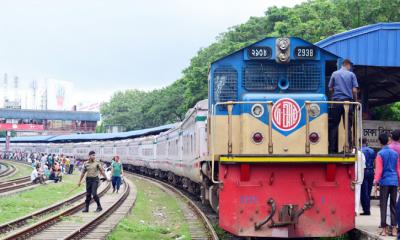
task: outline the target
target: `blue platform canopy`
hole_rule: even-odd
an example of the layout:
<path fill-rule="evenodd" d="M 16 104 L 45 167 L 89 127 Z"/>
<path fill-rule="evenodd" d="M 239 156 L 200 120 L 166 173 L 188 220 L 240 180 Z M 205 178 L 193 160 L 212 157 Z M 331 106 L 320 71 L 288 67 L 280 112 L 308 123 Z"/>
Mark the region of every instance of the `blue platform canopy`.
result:
<path fill-rule="evenodd" d="M 47 135 L 45 136 L 36 136 L 18 137 L 13 137 L 9 140 L 13 143 L 22 143 L 26 142 L 39 143 L 47 143 L 50 139 L 54 137 L 55 136 Z M 0 142 L 5 142 L 5 138 L 0 138 Z"/>
<path fill-rule="evenodd" d="M 59 135 L 57 136 L 39 136 L 19 137 L 15 137 L 11 138 L 11 142 L 20 143 L 28 142 L 54 143 L 74 142 L 93 141 L 99 141 L 116 140 L 134 138 L 152 135 L 158 134 L 166 131 L 174 127 L 176 124 L 170 124 L 157 127 L 145 129 L 116 133 L 104 133 L 82 134 Z M 5 142 L 5 138 L 0 138 L 0 142 Z"/>
<path fill-rule="evenodd" d="M 8 109 L 0 108 L 0 117 L 7 119 L 18 119 L 41 120 L 64 120 L 87 121 L 100 121 L 100 113 L 96 112 L 76 111 L 65 111 L 43 110 L 34 110 Z"/>
<path fill-rule="evenodd" d="M 170 125 L 165 125 L 157 127 L 139 130 L 125 132 L 115 133 L 103 133 L 83 134 L 79 134 L 61 135 L 49 138 L 46 142 L 71 142 L 94 141 L 99 141 L 114 140 L 123 139 L 134 138 L 151 135 L 166 131 L 172 128 L 175 124 L 168 124 Z"/>
<path fill-rule="evenodd" d="M 396 22 L 394 23 L 379 23 L 365 26 L 331 36 L 315 44 L 316 45 L 341 57 L 350 59 L 354 65 L 354 71 L 359 81 L 362 98 L 365 112 L 367 112 L 369 107 L 377 106 L 394 102 L 400 101 L 400 23 Z"/>

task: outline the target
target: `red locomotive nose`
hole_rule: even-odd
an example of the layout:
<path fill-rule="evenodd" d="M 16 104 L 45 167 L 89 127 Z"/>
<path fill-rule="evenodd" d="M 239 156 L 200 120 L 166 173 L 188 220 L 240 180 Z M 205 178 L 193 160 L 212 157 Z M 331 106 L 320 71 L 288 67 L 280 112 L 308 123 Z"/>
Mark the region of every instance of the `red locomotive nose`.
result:
<path fill-rule="evenodd" d="M 253 141 L 256 143 L 261 143 L 263 140 L 263 135 L 259 132 L 257 132 L 253 134 Z"/>
<path fill-rule="evenodd" d="M 314 132 L 312 132 L 311 134 L 310 132 L 309 139 L 311 143 L 317 143 L 319 141 L 320 137 L 318 133 Z"/>

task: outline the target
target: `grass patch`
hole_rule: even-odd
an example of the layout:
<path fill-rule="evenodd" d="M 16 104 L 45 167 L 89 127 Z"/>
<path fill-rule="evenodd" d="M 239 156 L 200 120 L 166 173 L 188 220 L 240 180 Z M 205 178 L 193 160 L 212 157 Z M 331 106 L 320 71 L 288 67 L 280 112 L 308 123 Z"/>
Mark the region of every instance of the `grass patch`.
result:
<path fill-rule="evenodd" d="M 13 220 L 31 213 L 45 207 L 47 207 L 57 202 L 72 196 L 84 190 L 83 184 L 79 189 L 76 189 L 70 193 L 70 191 L 77 186 L 78 179 L 77 175 L 64 175 L 63 182 L 59 183 L 50 183 L 46 185 L 42 185 L 37 187 L 33 189 L 11 195 L 0 197 L 0 224 Z"/>
<path fill-rule="evenodd" d="M 170 239 L 191 239 L 188 226 L 184 218 L 184 216 L 175 198 L 166 193 L 154 185 L 146 181 L 134 178 L 133 181 L 137 188 L 137 196 L 135 205 L 131 213 L 120 222 L 112 233 L 107 236 L 107 240 L 132 239 L 150 240 L 155 239 L 159 240 Z"/>
<path fill-rule="evenodd" d="M 31 166 L 20 163 L 14 162 L 12 163 L 18 170 L 15 174 L 8 178 L 5 179 L 9 180 L 13 180 L 14 179 L 23 177 L 30 176 L 33 169 Z"/>

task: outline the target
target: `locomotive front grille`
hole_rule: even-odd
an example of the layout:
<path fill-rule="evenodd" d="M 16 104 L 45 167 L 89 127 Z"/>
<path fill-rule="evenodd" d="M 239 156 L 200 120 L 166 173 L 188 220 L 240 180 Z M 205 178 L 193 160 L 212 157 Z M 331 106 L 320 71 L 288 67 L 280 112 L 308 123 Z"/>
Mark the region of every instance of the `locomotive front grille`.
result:
<path fill-rule="evenodd" d="M 253 91 L 259 90 L 268 91 L 275 91 L 278 87 L 278 82 L 283 79 L 288 81 L 289 86 L 288 86 L 287 90 L 292 91 L 316 91 L 320 86 L 321 69 L 319 64 L 311 63 L 295 63 L 293 62 L 285 65 L 274 63 L 247 63 L 243 70 L 244 79 L 243 86 L 246 90 Z"/>

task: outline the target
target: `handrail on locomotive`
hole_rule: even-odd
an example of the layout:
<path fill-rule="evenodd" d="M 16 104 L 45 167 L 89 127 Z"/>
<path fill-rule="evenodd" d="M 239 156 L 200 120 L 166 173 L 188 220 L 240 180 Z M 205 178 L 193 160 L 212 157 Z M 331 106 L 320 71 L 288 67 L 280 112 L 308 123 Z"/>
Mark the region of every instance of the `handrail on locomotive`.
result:
<path fill-rule="evenodd" d="M 361 149 L 362 143 L 361 135 L 362 133 L 362 104 L 358 102 L 342 101 L 305 101 L 304 105 L 306 109 L 306 123 L 305 146 L 306 155 L 310 155 L 310 142 L 309 138 L 310 128 L 310 104 L 340 104 L 344 106 L 344 133 L 348 132 L 348 119 L 350 107 L 352 105 L 356 106 L 353 117 L 354 123 L 352 129 L 351 128 L 353 138 L 355 141 L 355 146 L 356 152 Z M 216 110 L 218 106 L 226 106 L 228 114 L 228 154 L 232 154 L 232 110 L 234 105 L 255 104 L 262 104 L 267 105 L 268 113 L 268 153 L 273 154 L 272 124 L 272 118 L 269 116 L 272 111 L 273 103 L 272 101 L 228 101 L 226 102 L 218 102 L 212 106 L 212 116 L 216 116 Z M 211 179 L 213 183 L 219 184 L 220 182 L 215 179 L 215 135 L 215 118 L 212 118 L 211 127 Z M 346 133 L 344 139 L 343 152 L 344 155 L 351 153 L 353 149 L 350 149 L 347 134 Z"/>

